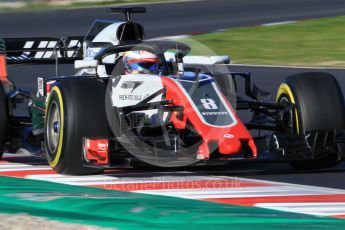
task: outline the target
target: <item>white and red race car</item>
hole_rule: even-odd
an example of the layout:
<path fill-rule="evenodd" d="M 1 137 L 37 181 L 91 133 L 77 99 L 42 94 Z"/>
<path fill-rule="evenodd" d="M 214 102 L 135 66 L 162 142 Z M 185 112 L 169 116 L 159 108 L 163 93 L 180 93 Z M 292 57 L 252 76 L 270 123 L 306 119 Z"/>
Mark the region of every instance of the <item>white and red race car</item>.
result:
<path fill-rule="evenodd" d="M 343 132 L 345 128 L 345 107 L 343 94 L 335 78 L 331 74 L 315 72 L 303 73 L 287 77 L 278 89 L 276 101 L 271 102 L 267 99 L 269 94 L 252 85 L 250 73 L 217 71 L 230 62 L 229 57 L 215 56 L 210 57 L 189 55 L 191 47 L 181 42 L 162 40 L 144 41 L 144 27 L 130 19 L 131 13 L 144 13 L 146 8 L 113 8 L 113 12 L 126 14 L 126 21 L 118 22 L 96 20 L 86 37 L 5 39 L 1 40 L 0 72 L 0 144 L 2 151 L 15 152 L 18 148 L 41 149 L 50 166 L 59 173 L 70 174 L 93 174 L 108 168 L 144 163 L 164 167 L 173 167 L 234 161 L 258 161 L 263 160 L 286 161 L 298 169 L 330 167 L 344 159 L 343 144 Z M 74 64 L 78 74 L 68 77 L 38 78 L 38 92 L 34 94 L 16 89 L 14 84 L 7 79 L 6 64 L 53 64 Z M 126 73 L 123 60 L 128 52 L 148 52 L 159 59 L 158 73 Z M 29 116 L 19 117 L 14 115 L 16 104 L 28 102 Z M 253 115 L 249 122 L 243 122 L 237 110 L 246 110 Z M 237 78 L 243 78 L 245 97 L 238 96 Z"/>

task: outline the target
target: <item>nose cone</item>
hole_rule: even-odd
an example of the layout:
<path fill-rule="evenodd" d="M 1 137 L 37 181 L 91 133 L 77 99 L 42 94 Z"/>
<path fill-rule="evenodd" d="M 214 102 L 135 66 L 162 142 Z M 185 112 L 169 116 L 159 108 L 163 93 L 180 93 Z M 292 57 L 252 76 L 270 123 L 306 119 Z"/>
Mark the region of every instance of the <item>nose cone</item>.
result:
<path fill-rule="evenodd" d="M 233 137 L 231 138 L 224 138 L 224 139 L 220 141 L 219 146 L 219 152 L 222 154 L 227 155 L 240 153 L 242 149 L 242 145 L 238 138 Z"/>

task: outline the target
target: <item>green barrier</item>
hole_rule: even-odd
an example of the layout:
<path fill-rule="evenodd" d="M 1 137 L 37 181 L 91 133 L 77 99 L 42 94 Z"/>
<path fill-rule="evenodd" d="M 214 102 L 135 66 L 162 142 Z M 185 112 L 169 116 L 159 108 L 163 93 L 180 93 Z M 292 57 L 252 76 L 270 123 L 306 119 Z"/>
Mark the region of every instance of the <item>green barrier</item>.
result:
<path fill-rule="evenodd" d="M 23 213 L 71 223 L 78 223 L 123 229 L 208 229 L 229 229 L 234 228 L 243 230 L 252 229 L 263 229 L 267 230 L 280 228 L 297 229 L 343 229 L 345 225 L 345 220 L 333 218 L 324 218 L 258 208 L 219 204 L 207 202 L 168 197 L 149 195 L 77 186 L 72 186 L 42 181 L 4 177 L 0 177 L 0 212 L 13 214 L 18 213 Z"/>

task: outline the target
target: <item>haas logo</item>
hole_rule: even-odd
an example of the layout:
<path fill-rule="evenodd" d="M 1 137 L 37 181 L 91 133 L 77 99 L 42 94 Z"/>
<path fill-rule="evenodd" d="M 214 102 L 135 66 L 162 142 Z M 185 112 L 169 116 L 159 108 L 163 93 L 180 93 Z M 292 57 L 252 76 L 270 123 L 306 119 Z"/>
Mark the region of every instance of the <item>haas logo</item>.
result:
<path fill-rule="evenodd" d="M 107 152 L 108 150 L 108 144 L 106 143 L 102 143 L 98 142 L 97 145 L 97 151 L 100 152 Z"/>

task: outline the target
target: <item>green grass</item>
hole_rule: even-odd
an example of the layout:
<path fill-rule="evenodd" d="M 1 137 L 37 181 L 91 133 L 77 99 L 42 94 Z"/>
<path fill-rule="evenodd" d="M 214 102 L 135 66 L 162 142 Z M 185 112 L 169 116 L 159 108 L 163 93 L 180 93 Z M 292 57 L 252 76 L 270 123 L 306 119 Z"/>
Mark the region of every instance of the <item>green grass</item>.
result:
<path fill-rule="evenodd" d="M 65 5 L 57 4 L 54 1 L 50 2 L 45 1 L 41 1 L 30 3 L 26 3 L 23 5 L 15 7 L 1 6 L 0 4 L 0 13 L 22 12 L 31 11 L 44 11 L 49 10 L 68 9 L 72 9 L 92 7 L 99 7 L 114 6 L 119 5 L 134 4 L 139 3 L 137 4 L 150 3 L 171 2 L 171 0 L 107 0 L 98 0 L 100 1 L 81 2 L 77 2 Z"/>
<path fill-rule="evenodd" d="M 266 64 L 306 66 L 314 66 L 345 67 L 345 16 L 341 16 L 330 18 L 308 20 L 290 24 L 271 26 L 261 26 L 229 29 L 223 32 L 212 33 L 208 34 L 194 36 L 191 38 L 207 46 L 219 55 L 230 55 L 232 59 L 233 63 Z"/>

